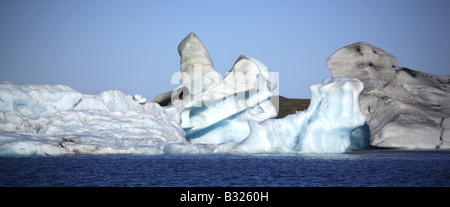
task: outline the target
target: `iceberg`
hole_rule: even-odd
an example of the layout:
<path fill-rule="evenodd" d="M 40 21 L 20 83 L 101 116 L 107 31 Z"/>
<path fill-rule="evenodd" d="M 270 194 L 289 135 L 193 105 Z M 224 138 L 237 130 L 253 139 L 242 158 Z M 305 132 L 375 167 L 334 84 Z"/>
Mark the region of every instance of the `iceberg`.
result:
<path fill-rule="evenodd" d="M 277 110 L 272 101 L 278 86 L 277 74 L 270 71 L 267 66 L 257 59 L 241 55 L 223 80 L 215 70 L 210 56 L 197 36 L 192 32 L 179 45 L 181 80 L 182 85 L 172 91 L 161 94 L 150 101 L 139 95 L 130 96 L 117 90 L 104 91 L 94 95 L 82 94 L 64 85 L 37 85 L 29 84 L 21 85 L 8 82 L 0 83 L 0 156 L 13 155 L 66 155 L 89 154 L 202 154 L 221 153 L 244 154 L 267 153 L 342 153 L 354 149 L 362 148 L 369 137 L 365 130 L 366 118 L 360 108 L 359 97 L 364 86 L 360 80 L 353 78 L 327 78 L 320 84 L 311 85 L 310 89 L 312 94 L 311 103 L 308 109 L 276 120 Z"/>
<path fill-rule="evenodd" d="M 66 86 L 58 85 L 22 85 L 6 82 L 0 84 L 0 155 L 56 155 L 97 154 L 189 154 L 234 153 L 252 154 L 257 153 L 340 153 L 349 151 L 353 140 L 364 139 L 366 137 L 355 137 L 352 132 L 364 124 L 365 118 L 359 109 L 358 97 L 363 87 L 359 80 L 344 78 L 325 79 L 323 83 L 311 86 L 312 97 L 310 106 L 307 110 L 279 119 L 265 119 L 264 110 L 275 110 L 269 99 L 218 122 L 206 128 L 199 140 L 186 138 L 179 110 L 173 106 L 162 107 L 152 102 L 141 103 L 131 96 L 115 90 L 105 91 L 95 95 L 81 94 Z M 228 109 L 234 106 L 235 102 L 227 106 L 225 101 L 219 108 L 211 109 L 216 112 L 222 110 L 229 114 Z"/>
<path fill-rule="evenodd" d="M 195 33 L 191 33 L 184 38 L 178 47 L 178 52 L 181 58 L 180 60 L 181 78 L 182 83 L 186 88 L 190 94 L 197 94 L 209 87 L 216 84 L 220 81 L 220 74 L 214 69 L 214 65 L 206 49 L 203 44 L 200 40 Z"/>
<path fill-rule="evenodd" d="M 324 80 L 322 84 L 315 84 L 310 87 L 312 95 L 311 104 L 307 110 L 299 112 L 287 116 L 281 119 L 270 119 L 261 123 L 251 122 L 251 134 L 246 139 L 236 146 L 235 150 L 244 153 L 340 153 L 349 151 L 352 143 L 364 139 L 368 137 L 352 135 L 352 132 L 365 124 L 365 117 L 362 113 L 359 107 L 359 96 L 363 89 L 363 83 L 357 79 L 341 78 L 329 78 Z"/>
<path fill-rule="evenodd" d="M 205 90 L 200 94 L 192 97 L 188 102 L 183 105 L 183 109 L 181 113 L 181 125 L 186 133 L 186 138 L 193 143 L 216 144 L 221 144 L 231 141 L 240 142 L 247 137 L 250 131 L 248 121 L 262 121 L 276 116 L 276 110 L 271 101 L 273 86 L 276 86 L 276 80 L 272 79 L 267 66 L 255 59 L 250 57 L 240 56 L 233 67 L 224 79 L 217 84 Z"/>
<path fill-rule="evenodd" d="M 344 47 L 333 53 L 326 61 L 328 67 L 334 77 L 342 77 L 357 78 L 363 82 L 365 88 L 360 97 L 361 109 L 367 118 L 367 125 L 370 130 L 370 144 L 374 146 L 391 148 L 414 149 L 450 149 L 450 123 L 449 119 L 450 115 L 450 76 L 439 76 L 397 66 L 397 59 L 392 55 L 379 48 L 364 42 L 359 42 Z"/>
<path fill-rule="evenodd" d="M 276 120 L 272 119 L 277 115 L 277 111 L 271 99 L 278 84 L 276 77 L 265 64 L 254 58 L 241 55 L 223 80 L 211 85 L 202 85 L 201 92 L 192 92 L 189 86 L 182 81 L 184 86 L 188 89 L 191 95 L 180 100 L 172 100 L 181 109 L 181 125 L 186 133 L 186 139 L 195 144 L 212 144 L 217 145 L 229 143 L 237 143 L 236 149 L 231 151 L 242 153 L 290 153 L 294 152 L 311 153 L 340 153 L 348 151 L 351 145 L 352 132 L 358 128 L 363 126 L 365 122 L 365 117 L 359 109 L 359 96 L 363 88 L 362 82 L 356 79 L 347 79 L 343 78 L 327 79 L 321 84 L 311 86 L 312 98 L 311 105 L 306 112 Z M 181 58 L 181 71 L 185 70 L 183 62 L 194 62 L 182 54 L 191 54 L 190 50 L 201 50 L 194 58 L 207 61 L 195 61 L 197 62 L 206 62 L 206 68 L 211 71 L 212 60 L 196 36 L 191 33 L 180 43 L 179 50 Z M 199 71 L 192 70 L 184 77 L 202 77 L 202 64 L 195 66 Z M 193 48 L 182 47 L 187 44 L 198 46 Z M 368 138 L 359 134 L 356 139 L 363 139 Z M 173 97 L 178 98 L 178 93 L 175 89 Z M 209 73 L 205 75 L 208 79 Z"/>
<path fill-rule="evenodd" d="M 159 102 L 170 102 L 172 106 L 180 110 L 181 116 L 181 126 L 184 130 L 188 141 L 195 144 L 221 144 L 233 141 L 239 143 L 249 135 L 250 131 L 248 121 L 262 121 L 276 116 L 276 110 L 271 101 L 274 91 L 277 87 L 276 75 L 272 74 L 266 65 L 254 58 L 241 55 L 222 81 L 219 73 L 215 71 L 211 57 L 197 35 L 190 33 L 179 45 L 181 80 L 183 85 L 171 93 L 164 93 L 154 98 Z M 182 92 L 182 99 L 179 97 Z"/>
<path fill-rule="evenodd" d="M 179 124 L 179 116 L 177 110 L 164 109 L 157 104 L 150 102 L 142 103 L 142 99 L 138 100 L 117 90 L 104 91 L 96 95 L 90 95 L 82 94 L 64 85 L 20 85 L 4 81 L 0 86 L 0 155 L 49 155 L 72 154 L 162 154 L 166 144 L 185 142 L 184 133 Z"/>

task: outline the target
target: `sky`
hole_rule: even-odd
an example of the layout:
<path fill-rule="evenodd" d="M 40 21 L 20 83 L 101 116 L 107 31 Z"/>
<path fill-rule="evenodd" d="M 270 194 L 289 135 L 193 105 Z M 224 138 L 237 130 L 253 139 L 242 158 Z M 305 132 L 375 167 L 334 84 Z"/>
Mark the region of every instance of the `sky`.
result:
<path fill-rule="evenodd" d="M 332 76 L 324 62 L 332 53 L 349 44 L 365 41 L 397 57 L 400 66 L 438 75 L 450 75 L 450 0 L 326 0 L 260 1 L 242 0 L 211 1 L 109 0 L 0 0 L 0 82 L 8 81 L 20 84 L 64 84 L 82 93 L 95 94 L 105 90 L 117 89 L 129 95 L 139 94 L 150 100 L 159 94 L 175 89 L 180 85 L 171 83 L 172 75 L 180 70 L 177 47 L 183 38 L 191 32 L 196 33 L 210 54 L 216 69 L 224 77 L 240 54 L 254 57 L 268 66 L 271 71 L 279 73 L 279 94 L 292 98 L 310 98 L 309 86 Z"/>

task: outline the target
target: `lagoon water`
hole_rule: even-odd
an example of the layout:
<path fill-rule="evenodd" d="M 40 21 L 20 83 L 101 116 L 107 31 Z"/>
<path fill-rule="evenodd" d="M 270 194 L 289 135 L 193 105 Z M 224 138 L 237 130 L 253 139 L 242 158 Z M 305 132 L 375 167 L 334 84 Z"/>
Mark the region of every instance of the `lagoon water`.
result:
<path fill-rule="evenodd" d="M 267 155 L 249 156 L 227 155 L 178 155 L 132 156 L 123 155 L 111 156 L 67 156 L 45 157 L 0 157 L 0 186 L 31 186 L 35 187 L 46 186 L 161 186 L 183 187 L 198 186 L 226 186 L 230 187 L 249 186 L 264 186 L 275 187 L 279 186 L 294 187 L 312 186 L 316 187 L 333 186 L 441 186 L 450 187 L 450 151 L 402 151 L 380 150 L 355 151 L 347 154 L 310 154 L 282 156 Z"/>

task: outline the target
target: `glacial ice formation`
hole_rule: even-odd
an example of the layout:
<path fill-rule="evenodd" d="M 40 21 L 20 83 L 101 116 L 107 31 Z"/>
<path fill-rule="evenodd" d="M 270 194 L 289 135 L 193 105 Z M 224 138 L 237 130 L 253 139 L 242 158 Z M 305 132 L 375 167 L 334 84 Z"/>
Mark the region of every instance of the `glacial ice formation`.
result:
<path fill-rule="evenodd" d="M 365 87 L 360 97 L 361 110 L 366 115 L 371 137 L 370 144 L 376 146 L 394 148 L 423 149 L 450 149 L 450 76 L 438 76 L 397 66 L 397 59 L 381 49 L 364 42 L 359 42 L 340 49 L 332 54 L 326 61 L 327 65 L 331 72 L 333 77 L 344 77 L 357 78 L 363 82 Z"/>
<path fill-rule="evenodd" d="M 238 143 L 236 151 L 244 153 L 275 153 L 286 152 L 329 153 L 344 152 L 350 150 L 350 139 L 352 131 L 364 124 L 365 118 L 359 110 L 359 95 L 363 88 L 362 82 L 355 79 L 326 79 L 322 85 L 315 85 L 311 87 L 314 101 L 307 113 L 296 115 L 297 122 L 287 119 L 279 120 L 269 120 L 264 123 L 271 123 L 259 126 L 259 122 L 276 117 L 276 109 L 273 105 L 271 99 L 273 95 L 272 91 L 277 87 L 277 81 L 266 65 L 254 58 L 241 55 L 223 80 L 214 85 L 202 86 L 202 93 L 191 92 L 191 96 L 180 101 L 181 109 L 181 125 L 186 133 L 186 139 L 193 143 L 204 144 L 222 144 L 232 142 Z M 181 71 L 185 70 L 183 62 L 191 62 L 190 57 L 184 57 L 184 54 L 191 54 L 190 50 L 199 50 L 203 52 L 196 54 L 195 59 L 206 60 L 196 62 L 206 62 L 206 68 L 211 71 L 212 60 L 197 37 L 191 33 L 180 43 L 179 50 L 181 58 Z M 191 70 L 185 77 L 202 77 L 202 65 L 196 65 L 197 71 Z M 281 132 L 275 132 L 277 127 L 271 127 L 279 124 L 289 126 Z M 183 47 L 183 45 L 195 45 L 194 49 Z M 190 90 L 188 85 L 183 81 L 183 85 Z M 265 135 L 263 130 L 267 130 Z"/>
<path fill-rule="evenodd" d="M 327 79 L 321 84 L 310 86 L 313 95 L 310 107 L 305 111 L 290 115 L 282 119 L 268 119 L 260 123 L 254 116 L 266 116 L 257 113 L 263 110 L 275 110 L 272 105 L 263 105 L 271 102 L 265 101 L 211 125 L 214 130 L 207 131 L 198 142 L 190 143 L 186 141 L 181 124 L 180 110 L 172 106 L 162 107 L 152 102 L 140 103 L 132 97 L 115 90 L 105 91 L 95 95 L 82 94 L 64 85 L 22 85 L 6 82 L 0 84 L 0 155 L 53 155 L 76 154 L 174 154 L 235 153 L 341 153 L 349 150 L 352 139 L 364 139 L 364 137 L 351 137 L 351 133 L 364 123 L 365 119 L 358 107 L 358 97 L 363 85 L 356 79 L 335 78 Z M 211 110 L 216 113 L 228 113 L 235 104 L 226 105 L 225 102 Z"/>
<path fill-rule="evenodd" d="M 186 138 L 193 143 L 220 144 L 232 141 L 240 142 L 247 137 L 250 131 L 248 121 L 262 121 L 276 116 L 276 110 L 271 101 L 273 86 L 276 86 L 276 80 L 271 78 L 269 70 L 264 64 L 253 58 L 241 56 L 227 75 L 221 82 L 205 90 L 200 94 L 191 98 L 183 107 L 181 114 L 181 125 L 186 133 Z"/>
<path fill-rule="evenodd" d="M 137 100 L 116 90 L 104 91 L 96 95 L 90 95 L 82 94 L 64 85 L 19 85 L 4 81 L 0 86 L 0 155 L 35 155 L 84 154 L 161 154 L 167 144 L 185 142 L 184 133 L 179 124 L 179 116 L 177 110 L 164 109 L 157 104 L 151 102 L 141 103 L 142 99 Z"/>
<path fill-rule="evenodd" d="M 183 85 L 173 91 L 159 95 L 150 103 L 140 95 L 130 96 L 116 90 L 104 91 L 96 95 L 82 94 L 64 85 L 20 85 L 8 82 L 0 83 L 0 155 L 50 155 L 73 154 L 194 154 L 217 153 L 338 153 L 361 147 L 367 137 L 363 130 L 365 118 L 359 107 L 359 96 L 363 88 L 362 82 L 357 79 L 347 78 L 338 78 L 326 79 L 323 83 L 311 86 L 312 97 L 310 107 L 305 111 L 290 115 L 281 119 L 272 119 L 276 114 L 276 109 L 271 100 L 278 83 L 276 77 L 262 62 L 250 57 L 240 56 L 228 74 L 221 80 L 214 68 L 212 60 L 201 42 L 195 34 L 191 33 L 179 45 L 181 77 Z"/>
<path fill-rule="evenodd" d="M 213 67 L 213 63 L 208 52 L 195 33 L 191 33 L 178 45 L 178 51 L 180 55 L 180 67 L 182 75 L 181 77 L 183 86 L 178 90 L 174 90 L 171 94 L 165 93 L 154 98 L 159 102 L 168 102 L 167 99 L 170 98 L 170 103 L 181 111 L 181 125 L 186 133 L 186 139 L 192 143 L 201 144 L 221 144 L 233 141 L 238 143 L 247 137 L 250 132 L 248 121 L 262 121 L 276 116 L 276 110 L 270 99 L 273 95 L 272 91 L 276 89 L 277 85 L 277 81 L 269 70 L 267 66 L 254 58 L 248 57 L 241 55 L 236 61 L 232 68 L 227 74 L 223 80 Z M 180 89 L 183 94 L 183 99 L 179 99 Z"/>
<path fill-rule="evenodd" d="M 206 49 L 203 44 L 200 40 L 195 33 L 191 33 L 186 36 L 178 46 L 178 52 L 181 58 L 180 61 L 180 66 L 182 78 L 181 77 L 182 84 L 186 87 L 190 94 L 194 95 L 200 93 L 204 90 L 216 84 L 220 81 L 220 74 L 214 69 L 214 65 Z"/>
<path fill-rule="evenodd" d="M 251 122 L 250 135 L 236 147 L 235 151 L 248 153 L 341 153 L 349 150 L 352 142 L 357 142 L 367 137 L 361 136 L 352 136 L 352 132 L 365 123 L 365 117 L 360 110 L 359 105 L 359 95 L 363 89 L 363 83 L 357 79 L 339 78 L 325 79 L 322 84 L 315 84 L 310 87 L 312 95 L 311 104 L 307 110 L 299 112 L 287 116 L 281 119 L 270 119 L 265 121 L 260 124 L 256 122 Z"/>

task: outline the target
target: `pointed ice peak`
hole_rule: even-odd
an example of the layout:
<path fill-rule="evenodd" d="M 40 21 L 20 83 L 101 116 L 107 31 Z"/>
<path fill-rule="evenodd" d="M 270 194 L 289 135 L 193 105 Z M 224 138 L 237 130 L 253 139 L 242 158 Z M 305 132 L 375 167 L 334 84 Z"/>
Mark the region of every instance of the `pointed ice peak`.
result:
<path fill-rule="evenodd" d="M 220 81 L 220 74 L 218 74 L 214 68 L 214 65 L 209 54 L 203 44 L 195 33 L 190 33 L 182 40 L 178 47 L 178 51 L 180 55 L 180 67 L 182 75 L 182 83 L 188 90 L 193 95 L 198 93 L 216 84 Z"/>
<path fill-rule="evenodd" d="M 202 57 L 204 58 L 199 58 L 196 63 L 201 64 L 209 64 L 213 66 L 214 65 L 208 52 L 201 41 L 195 33 L 192 32 L 186 36 L 180 43 L 178 46 L 178 52 L 182 59 L 183 62 L 183 58 L 186 59 L 194 57 Z"/>
<path fill-rule="evenodd" d="M 241 60 L 244 59 L 248 59 L 248 57 L 244 55 L 241 54 L 237 59 L 235 62 L 235 64 Z"/>

